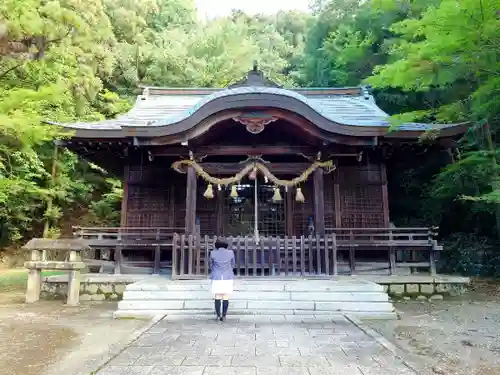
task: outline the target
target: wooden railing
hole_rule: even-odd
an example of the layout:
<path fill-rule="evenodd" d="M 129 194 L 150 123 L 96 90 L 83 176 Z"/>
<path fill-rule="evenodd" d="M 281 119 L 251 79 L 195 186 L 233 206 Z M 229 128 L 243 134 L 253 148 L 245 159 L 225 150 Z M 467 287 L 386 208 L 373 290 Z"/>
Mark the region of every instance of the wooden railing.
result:
<path fill-rule="evenodd" d="M 396 267 L 409 267 L 413 270 L 419 268 L 429 268 L 432 275 L 436 274 L 436 254 L 443 249 L 437 242 L 436 238 L 438 230 L 438 227 L 425 228 L 403 227 L 401 228 L 325 228 L 325 232 L 336 235 L 338 249 L 349 249 L 349 261 L 351 268 L 351 273 L 355 272 L 355 255 L 356 249 L 363 250 L 380 250 L 387 249 L 389 253 L 389 266 L 391 274 L 396 274 Z M 407 261 L 399 262 L 397 261 L 397 254 L 399 254 Z M 419 261 L 418 258 L 425 258 L 428 253 L 428 260 Z"/>
<path fill-rule="evenodd" d="M 252 237 L 230 237 L 226 238 L 235 254 L 236 264 L 235 271 L 237 276 L 290 275 L 336 275 L 338 269 L 337 252 L 349 253 L 350 274 L 356 273 L 356 251 L 387 251 L 389 274 L 396 274 L 397 267 L 428 268 L 433 276 L 436 272 L 436 255 L 442 248 L 436 242 L 437 228 L 325 228 L 326 236 L 276 237 L 263 237 L 257 245 Z M 209 253 L 213 248 L 216 237 L 183 235 L 184 228 L 162 227 L 143 228 L 139 227 L 104 228 L 75 227 L 74 236 L 86 240 L 90 247 L 98 251 L 107 249 L 114 255 L 113 261 L 93 260 L 85 260 L 87 264 L 94 262 L 102 264 L 106 263 L 113 267 L 115 273 L 121 273 L 122 267 L 127 266 L 150 268 L 153 274 L 160 274 L 160 269 L 172 268 L 173 277 L 180 278 L 206 277 L 209 272 Z M 144 260 L 131 260 L 125 261 L 122 255 L 123 250 L 153 253 L 152 261 Z M 162 251 L 166 251 L 171 260 L 161 261 Z"/>
<path fill-rule="evenodd" d="M 337 275 L 337 249 L 335 235 L 321 236 L 282 237 L 262 237 L 257 244 L 253 237 L 242 236 L 236 237 L 219 238 L 228 242 L 230 249 L 235 253 L 235 265 L 234 269 L 237 276 L 316 276 Z M 173 243 L 173 279 L 190 279 L 207 277 L 210 271 L 210 254 L 218 237 L 183 235 L 175 235 Z"/>
<path fill-rule="evenodd" d="M 178 232 L 182 232 L 185 228 L 167 227 L 115 227 L 111 228 L 99 227 L 74 227 L 74 237 L 86 240 L 89 246 L 99 252 L 102 250 L 108 250 L 113 254 L 114 261 L 110 262 L 114 267 L 114 272 L 120 274 L 122 266 L 148 267 L 152 267 L 153 274 L 158 274 L 161 268 L 166 268 L 171 266 L 171 261 L 161 262 L 161 252 L 165 250 L 172 251 L 172 244 L 174 233 Z M 130 250 L 153 253 L 153 261 L 124 261 L 122 250 Z M 85 263 L 96 263 L 104 264 L 107 262 L 100 259 L 94 260 L 86 259 Z"/>

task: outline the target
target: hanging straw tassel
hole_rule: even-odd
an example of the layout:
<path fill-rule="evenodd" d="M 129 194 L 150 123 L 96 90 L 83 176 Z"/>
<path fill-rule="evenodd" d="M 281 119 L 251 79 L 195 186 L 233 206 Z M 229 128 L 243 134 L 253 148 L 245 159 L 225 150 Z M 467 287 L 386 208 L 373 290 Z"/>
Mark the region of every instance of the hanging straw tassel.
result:
<path fill-rule="evenodd" d="M 212 184 L 208 184 L 207 188 L 203 195 L 204 195 L 205 198 L 209 199 L 213 199 L 214 197 L 213 187 Z"/>
<path fill-rule="evenodd" d="M 237 187 L 236 185 L 232 185 L 231 190 L 230 196 L 231 198 L 235 198 L 238 197 Z"/>
<path fill-rule="evenodd" d="M 302 203 L 306 202 L 305 201 L 305 198 L 302 192 L 301 188 L 298 187 L 296 193 L 296 201 Z"/>
<path fill-rule="evenodd" d="M 250 180 L 255 180 L 257 177 L 257 169 L 255 168 L 250 172 L 249 177 Z"/>
<path fill-rule="evenodd" d="M 277 202 L 282 200 L 282 198 L 280 192 L 279 187 L 275 187 L 274 190 L 274 194 L 272 198 L 273 202 Z"/>

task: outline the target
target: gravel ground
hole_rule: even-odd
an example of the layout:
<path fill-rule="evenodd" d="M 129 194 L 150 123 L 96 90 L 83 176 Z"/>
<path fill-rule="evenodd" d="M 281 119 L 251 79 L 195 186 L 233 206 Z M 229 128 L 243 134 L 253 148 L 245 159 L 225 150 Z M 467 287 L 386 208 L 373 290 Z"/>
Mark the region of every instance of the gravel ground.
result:
<path fill-rule="evenodd" d="M 401 303 L 396 303 L 396 307 L 403 315 L 401 320 L 390 322 L 372 322 L 368 324 L 381 333 L 408 354 L 406 358 L 410 360 L 412 364 L 424 373 L 447 375 L 500 375 L 500 284 L 474 284 L 474 288 L 465 295 L 455 299 L 440 301 L 434 303 L 413 301 Z"/>
<path fill-rule="evenodd" d="M 114 345 L 128 338 L 134 331 L 147 322 L 136 320 L 112 320 L 112 313 L 117 305 L 113 303 L 85 303 L 78 307 L 65 307 L 61 301 L 42 301 L 38 303 L 27 305 L 23 303 L 23 293 L 18 291 L 0 293 L 0 373 L 8 375 L 68 375 L 84 371 L 88 373 L 95 369 L 95 360 L 105 353 Z"/>

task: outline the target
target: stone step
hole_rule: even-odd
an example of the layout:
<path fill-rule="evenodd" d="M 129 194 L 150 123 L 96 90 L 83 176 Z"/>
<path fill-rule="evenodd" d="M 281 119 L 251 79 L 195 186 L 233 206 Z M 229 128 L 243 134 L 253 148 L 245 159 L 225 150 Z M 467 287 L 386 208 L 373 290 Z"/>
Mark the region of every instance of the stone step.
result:
<path fill-rule="evenodd" d="M 395 310 L 382 286 L 366 280 L 298 279 L 257 278 L 253 279 L 237 279 L 234 283 L 234 292 L 231 296 L 230 309 L 232 315 L 251 314 L 271 316 L 276 315 L 309 315 L 350 314 L 362 318 L 396 318 Z M 128 285 L 118 306 L 116 317 L 152 317 L 158 315 L 183 315 L 187 316 L 213 314 L 214 306 L 213 297 L 210 291 L 210 280 L 173 281 L 160 277 L 145 279 Z"/>
<path fill-rule="evenodd" d="M 389 312 L 394 311 L 392 304 L 388 303 L 356 302 L 301 302 L 279 301 L 231 301 L 232 310 L 248 310 L 259 311 L 264 310 L 297 311 L 320 311 L 335 312 L 348 311 L 381 312 Z M 190 310 L 200 310 L 212 311 L 214 307 L 213 301 L 119 301 L 119 310 L 181 310 L 185 309 Z"/>
<path fill-rule="evenodd" d="M 243 279 L 236 279 L 234 282 L 234 293 L 247 291 L 252 292 L 335 292 L 354 292 L 358 293 L 377 292 L 383 292 L 383 286 L 371 282 L 362 280 L 342 281 L 324 279 L 302 280 L 278 280 L 271 278 L 264 277 L 253 280 Z M 126 291 L 133 291 L 210 291 L 210 280 L 204 280 L 173 281 L 161 277 L 147 279 L 128 285 Z"/>
<path fill-rule="evenodd" d="M 269 310 L 280 310 L 284 311 L 291 310 L 318 311 L 331 311 L 338 312 L 346 310 L 351 311 L 384 311 L 389 312 L 395 310 L 390 302 L 380 302 L 376 303 L 372 302 L 317 302 L 295 301 L 273 301 L 245 300 L 243 301 L 231 301 L 232 309 Z M 131 301 L 125 300 L 121 300 L 118 306 L 118 310 L 140 310 L 144 309 L 151 310 L 180 310 L 184 309 L 211 310 L 215 307 L 213 300 L 198 301 L 186 300 L 179 300 L 175 301 L 171 300 L 135 300 Z"/>
<path fill-rule="evenodd" d="M 351 302 L 355 301 L 372 302 L 387 302 L 389 299 L 387 294 L 379 292 L 281 292 L 271 291 L 273 292 L 261 291 L 257 292 L 253 291 L 237 291 L 231 296 L 231 300 L 266 300 L 279 301 L 283 300 L 290 301 L 300 301 Z M 123 300 L 206 300 L 212 298 L 209 290 L 198 291 L 146 291 L 126 290 L 123 295 Z"/>
<path fill-rule="evenodd" d="M 297 311 L 265 310 L 261 311 L 237 310 L 230 310 L 228 316 L 228 320 L 238 319 L 261 321 L 281 322 L 284 321 L 296 322 L 305 321 L 309 322 L 314 319 L 320 321 L 326 319 L 332 319 L 346 316 L 353 317 L 364 320 L 393 320 L 398 318 L 396 312 L 371 312 L 349 311 L 343 311 L 342 314 L 335 314 L 331 312 L 314 312 Z M 182 320 L 186 319 L 210 320 L 215 318 L 215 313 L 197 310 L 119 310 L 114 313 L 114 319 L 150 319 L 159 316 L 165 316 L 167 320 Z"/>

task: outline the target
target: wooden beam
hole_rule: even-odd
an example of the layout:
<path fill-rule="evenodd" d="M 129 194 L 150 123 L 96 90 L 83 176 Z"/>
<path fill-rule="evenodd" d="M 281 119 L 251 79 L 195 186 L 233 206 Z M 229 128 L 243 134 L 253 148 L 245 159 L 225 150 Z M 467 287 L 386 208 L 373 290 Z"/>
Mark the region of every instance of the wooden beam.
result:
<path fill-rule="evenodd" d="M 324 235 L 325 231 L 325 225 L 324 202 L 324 173 L 322 168 L 319 168 L 314 171 L 313 183 L 314 181 L 314 208 L 315 226 L 315 230 L 317 235 Z"/>
<path fill-rule="evenodd" d="M 196 156 L 243 156 L 247 155 L 251 156 L 264 155 L 277 155 L 290 154 L 297 155 L 306 154 L 315 155 L 316 151 L 312 147 L 300 146 L 278 145 L 241 146 L 229 145 L 222 145 L 218 146 L 210 146 L 194 147 L 192 150 Z M 186 147 L 163 147 L 156 150 L 152 148 L 151 153 L 155 156 L 171 156 L 188 155 L 190 150 Z"/>
<path fill-rule="evenodd" d="M 335 224 L 336 228 L 341 228 L 341 203 L 340 190 L 340 186 L 338 182 L 337 181 L 334 185 L 334 199 L 335 205 L 334 203 L 335 211 Z"/>
<path fill-rule="evenodd" d="M 382 190 L 382 194 L 383 216 L 384 227 L 389 227 L 390 220 L 388 192 L 387 175 L 385 163 L 381 163 L 381 172 Z"/>
<path fill-rule="evenodd" d="M 235 174 L 240 171 L 246 166 L 242 163 L 217 163 L 199 163 L 202 167 L 207 173 L 212 174 L 228 175 Z M 309 167 L 310 167 L 310 163 L 269 163 L 265 165 L 270 171 L 276 174 L 300 174 Z"/>
<path fill-rule="evenodd" d="M 190 165 L 187 170 L 186 205 L 186 210 L 185 223 L 186 233 L 190 234 L 195 232 L 196 226 L 196 205 L 197 183 L 197 177 L 195 169 Z"/>
<path fill-rule="evenodd" d="M 128 203 L 129 199 L 129 189 L 130 169 L 130 165 L 128 161 L 127 160 L 124 167 L 123 184 L 123 194 L 121 206 L 121 211 L 120 226 L 122 227 L 126 227 L 127 225 Z"/>

